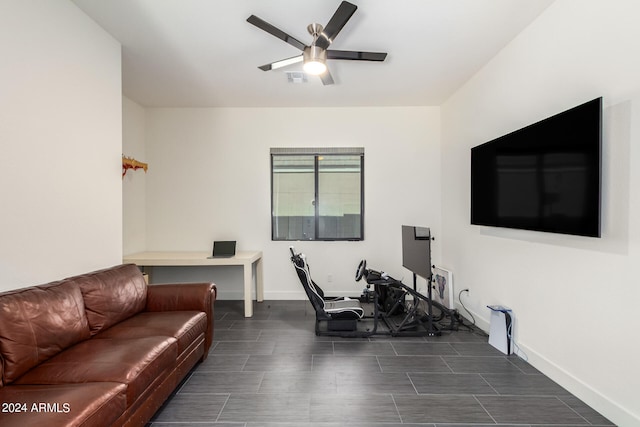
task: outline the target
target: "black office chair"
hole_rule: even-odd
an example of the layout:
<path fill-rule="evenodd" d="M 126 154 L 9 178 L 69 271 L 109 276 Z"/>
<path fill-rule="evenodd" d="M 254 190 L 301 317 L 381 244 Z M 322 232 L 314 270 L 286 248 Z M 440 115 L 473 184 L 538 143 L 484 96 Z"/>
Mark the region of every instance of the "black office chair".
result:
<path fill-rule="evenodd" d="M 305 255 L 301 253 L 296 254 L 294 248 L 290 246 L 291 256 L 291 260 L 303 287 L 316 313 L 316 318 L 315 331 L 316 335 L 361 336 L 371 335 L 370 331 L 359 333 L 357 330 L 358 321 L 364 317 L 365 312 L 359 300 L 347 298 L 332 298 L 326 297 L 322 289 L 311 279 L 310 269 L 306 261 Z M 326 330 L 321 327 L 321 324 L 326 322 Z"/>

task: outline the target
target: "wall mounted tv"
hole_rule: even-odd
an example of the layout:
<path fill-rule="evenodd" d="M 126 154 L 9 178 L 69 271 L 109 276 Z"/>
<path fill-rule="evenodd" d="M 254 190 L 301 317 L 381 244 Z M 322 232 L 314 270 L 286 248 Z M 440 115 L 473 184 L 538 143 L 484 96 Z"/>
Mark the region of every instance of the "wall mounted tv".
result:
<path fill-rule="evenodd" d="M 595 237 L 600 237 L 601 201 L 602 98 L 598 98 L 471 149 L 471 224 L 502 227 Z"/>

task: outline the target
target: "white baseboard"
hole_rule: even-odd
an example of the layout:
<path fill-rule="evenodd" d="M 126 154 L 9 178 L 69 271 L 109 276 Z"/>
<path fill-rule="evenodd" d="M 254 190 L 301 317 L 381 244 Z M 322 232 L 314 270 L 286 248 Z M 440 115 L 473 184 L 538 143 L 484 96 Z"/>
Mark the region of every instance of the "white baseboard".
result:
<path fill-rule="evenodd" d="M 640 425 L 640 418 L 579 379 L 569 373 L 526 345 L 527 344 L 518 344 L 528 357 L 528 362 L 534 367 L 554 381 L 561 385 L 578 398 L 617 425 L 624 426 Z"/>
<path fill-rule="evenodd" d="M 560 385 L 585 403 L 617 425 L 624 426 L 640 425 L 640 418 L 579 379 L 569 373 L 526 345 L 521 343 L 516 340 L 515 354 L 522 359 L 526 359 L 529 364 Z M 481 316 L 474 312 L 471 312 L 476 322 L 476 326 L 488 333 L 490 327 L 489 320 Z M 456 307 L 461 314 L 467 319 L 469 315 L 459 303 L 456 303 Z"/>
<path fill-rule="evenodd" d="M 277 291 L 265 292 L 265 300 L 307 300 L 307 296 L 303 290 L 298 291 Z"/>
<path fill-rule="evenodd" d="M 307 300 L 306 294 L 302 293 L 286 292 L 269 292 L 264 294 L 265 301 L 272 300 Z M 244 300 L 244 294 L 241 292 L 232 292 L 226 291 L 223 293 L 219 293 L 217 300 Z M 255 302 L 257 296 L 253 295 L 252 298 Z"/>
<path fill-rule="evenodd" d="M 283 291 L 265 292 L 264 296 L 265 300 L 308 300 L 306 293 L 302 291 L 289 292 Z M 224 292 L 218 292 L 218 300 L 243 300 L 244 296 L 243 292 L 224 290 Z M 352 297 L 359 296 L 359 292 L 332 292 L 330 296 L 334 296 L 338 297 L 347 296 Z M 255 300 L 256 298 L 255 293 L 251 296 Z"/>

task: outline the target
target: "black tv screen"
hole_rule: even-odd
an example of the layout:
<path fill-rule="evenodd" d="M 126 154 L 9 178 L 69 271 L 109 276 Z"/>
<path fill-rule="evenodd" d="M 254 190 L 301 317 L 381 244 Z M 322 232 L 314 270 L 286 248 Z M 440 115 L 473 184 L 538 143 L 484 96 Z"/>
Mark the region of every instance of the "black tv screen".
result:
<path fill-rule="evenodd" d="M 429 280 L 431 277 L 431 259 L 430 246 L 431 240 L 430 229 L 426 227 L 408 226 L 403 224 L 402 229 L 402 265 L 417 275 Z"/>
<path fill-rule="evenodd" d="M 598 98 L 471 149 L 471 224 L 512 228 L 595 237 L 600 237 L 601 199 L 602 98 Z"/>

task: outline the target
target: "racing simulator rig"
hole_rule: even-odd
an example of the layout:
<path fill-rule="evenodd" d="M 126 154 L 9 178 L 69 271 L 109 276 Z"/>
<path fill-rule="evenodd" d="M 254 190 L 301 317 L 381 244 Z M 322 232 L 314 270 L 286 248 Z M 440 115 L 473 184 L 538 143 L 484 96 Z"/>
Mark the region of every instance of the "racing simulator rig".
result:
<path fill-rule="evenodd" d="M 362 294 L 358 297 L 345 297 L 339 298 L 327 297 L 311 276 L 310 268 L 305 255 L 290 247 L 292 263 L 316 315 L 315 334 L 346 337 L 366 337 L 374 335 L 409 336 L 436 336 L 441 334 L 443 330 L 457 330 L 459 326 L 466 326 L 457 310 L 452 310 L 432 299 L 432 281 L 430 247 L 432 239 L 429 228 L 402 225 L 402 252 L 403 266 L 413 272 L 413 288 L 385 273 L 367 268 L 366 260 L 362 260 L 357 267 L 355 280 L 359 281 L 364 278 L 367 284 Z M 417 279 L 418 275 L 427 280 L 427 296 L 417 290 Z"/>

